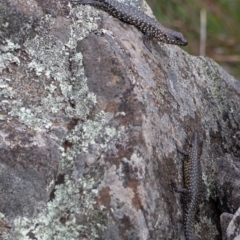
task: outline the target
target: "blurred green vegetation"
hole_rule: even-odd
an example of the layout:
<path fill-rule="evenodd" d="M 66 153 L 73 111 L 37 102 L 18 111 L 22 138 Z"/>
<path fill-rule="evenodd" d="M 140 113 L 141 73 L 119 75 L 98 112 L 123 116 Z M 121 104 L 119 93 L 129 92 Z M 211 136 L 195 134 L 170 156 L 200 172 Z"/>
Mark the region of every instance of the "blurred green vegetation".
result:
<path fill-rule="evenodd" d="M 193 55 L 199 55 L 200 43 L 200 12 L 205 10 L 207 14 L 207 22 L 206 31 L 207 35 L 206 40 L 206 46 L 205 55 L 213 59 L 217 62 L 230 74 L 239 80 L 240 80 L 240 0 L 207 0 L 203 1 L 199 0 L 146 0 L 152 9 L 154 14 L 162 25 L 183 33 L 188 40 L 189 44 L 185 47 L 183 49 Z"/>

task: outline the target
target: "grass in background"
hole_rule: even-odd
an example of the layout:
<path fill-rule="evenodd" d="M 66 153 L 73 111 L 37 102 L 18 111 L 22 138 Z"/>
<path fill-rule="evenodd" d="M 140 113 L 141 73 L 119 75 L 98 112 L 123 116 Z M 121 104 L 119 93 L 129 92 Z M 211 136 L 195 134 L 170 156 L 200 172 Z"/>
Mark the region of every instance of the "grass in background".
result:
<path fill-rule="evenodd" d="M 155 15 L 161 24 L 172 29 L 182 32 L 189 42 L 188 46 L 182 48 L 193 55 L 199 55 L 200 41 L 200 12 L 202 9 L 206 9 L 207 15 L 207 26 L 206 51 L 205 55 L 213 59 L 217 62 L 236 78 L 240 80 L 240 23 L 240 0 L 235 0 L 231 1 L 227 0 L 207 0 L 203 1 L 195 0 L 146 0 L 151 7 Z"/>

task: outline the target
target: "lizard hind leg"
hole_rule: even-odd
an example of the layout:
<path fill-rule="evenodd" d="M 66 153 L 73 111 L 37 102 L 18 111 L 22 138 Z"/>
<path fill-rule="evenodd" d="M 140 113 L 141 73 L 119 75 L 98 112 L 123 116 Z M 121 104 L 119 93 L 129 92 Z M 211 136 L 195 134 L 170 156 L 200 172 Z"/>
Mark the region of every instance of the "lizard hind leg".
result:
<path fill-rule="evenodd" d="M 189 192 L 187 188 L 179 187 L 177 187 L 175 182 L 171 181 L 171 183 L 172 187 L 175 192 L 184 194 L 188 194 L 188 192 Z"/>

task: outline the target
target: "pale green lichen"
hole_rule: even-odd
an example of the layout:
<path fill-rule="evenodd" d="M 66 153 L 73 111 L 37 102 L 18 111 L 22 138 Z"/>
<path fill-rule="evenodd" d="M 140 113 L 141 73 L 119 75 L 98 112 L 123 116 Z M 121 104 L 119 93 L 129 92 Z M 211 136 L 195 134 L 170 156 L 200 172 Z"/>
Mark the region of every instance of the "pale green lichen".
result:
<path fill-rule="evenodd" d="M 78 10 L 82 8 L 76 8 L 71 11 L 74 20 L 76 19 L 70 27 L 72 35 L 67 44 L 65 45 L 60 41 L 50 34 L 42 36 L 37 35 L 34 39 L 27 40 L 24 45 L 28 54 L 32 57 L 32 60 L 28 66 L 31 71 L 35 71 L 37 76 L 44 74 L 46 77 L 54 80 L 51 84 L 51 89 L 48 85 L 44 88 L 50 93 L 46 98 L 42 99 L 42 106 L 35 106 L 31 109 L 25 109 L 20 101 L 13 102 L 12 110 L 9 114 L 15 117 L 19 117 L 20 121 L 37 131 L 51 128 L 51 120 L 48 115 L 51 113 L 56 113 L 63 109 L 70 118 L 80 118 L 84 119 L 88 114 L 90 109 L 96 104 L 96 98 L 93 94 L 89 92 L 86 82 L 87 80 L 84 73 L 82 65 L 82 53 L 77 53 L 69 59 L 68 50 L 76 47 L 78 41 L 84 38 L 90 32 L 97 28 L 96 19 L 98 19 L 98 14 L 93 12 L 94 20 L 88 22 L 84 22 L 84 17 L 88 18 L 89 14 L 89 11 Z M 47 16 L 43 21 L 45 27 L 50 29 L 53 24 L 53 20 Z M 69 71 L 68 66 L 69 60 L 78 67 L 73 73 Z M 59 84 L 62 95 L 57 97 L 52 95 L 57 88 Z M 66 103 L 66 98 L 70 101 L 74 102 L 75 108 Z M 81 29 L 80 26 L 85 25 Z"/>
<path fill-rule="evenodd" d="M 46 89 L 50 94 L 42 100 L 41 106 L 35 106 L 31 109 L 25 109 L 20 101 L 13 102 L 13 106 L 12 110 L 9 114 L 12 116 L 19 117 L 20 121 L 32 128 L 36 130 L 47 129 L 51 126 L 49 115 L 51 112 L 55 113 L 63 109 L 70 118 L 85 118 L 91 108 L 96 102 L 96 98 L 93 94 L 89 92 L 86 82 L 87 80 L 84 75 L 84 72 L 82 68 L 82 57 L 80 52 L 72 59 L 79 67 L 71 79 L 71 73 L 68 71 L 66 62 L 69 61 L 60 50 L 61 46 L 56 44 L 52 49 L 53 52 L 45 53 L 48 48 L 45 43 L 43 38 L 36 37 L 32 43 L 27 42 L 28 50 L 31 44 L 35 45 L 39 41 L 38 45 L 39 55 L 35 50 L 34 52 L 39 60 L 34 59 L 32 62 L 40 61 L 41 63 L 33 65 L 29 64 L 31 71 L 35 65 L 35 71 L 37 75 L 51 71 L 50 76 L 55 79 L 56 83 L 52 82 L 51 85 L 51 89 L 46 85 Z M 52 95 L 57 88 L 57 84 L 59 84 L 61 90 L 62 96 L 56 97 Z M 70 105 L 66 105 L 66 98 L 74 102 L 76 108 L 72 108 Z M 73 90 L 73 81 L 77 82 L 76 86 Z M 50 38 L 46 40 L 51 42 L 56 40 Z M 40 42 L 43 46 L 40 47 Z"/>
<path fill-rule="evenodd" d="M 10 99 L 14 98 L 15 94 L 16 94 L 12 87 L 9 86 L 9 84 L 11 81 L 11 79 L 5 78 L 0 78 L 0 97 L 3 97 L 7 99 L 8 98 Z"/>
<path fill-rule="evenodd" d="M 15 55 L 14 51 L 19 49 L 20 48 L 19 45 L 13 43 L 9 40 L 6 40 L 6 44 L 0 46 L 0 73 L 2 73 L 4 69 L 6 69 L 8 68 L 10 64 L 14 63 L 18 65 L 20 64 L 20 61 L 18 57 L 16 56 Z"/>
<path fill-rule="evenodd" d="M 85 124 L 80 124 L 76 125 L 74 129 L 65 139 L 69 142 L 73 144 L 72 145 L 71 150 L 70 148 L 66 154 L 64 151 L 64 149 L 62 149 L 62 153 L 65 157 L 62 161 L 62 169 L 67 168 L 71 166 L 73 160 L 80 152 L 87 153 L 88 151 L 88 147 L 91 145 L 98 145 L 100 149 L 102 149 L 106 148 L 108 143 L 112 140 L 112 138 L 117 136 L 117 132 L 116 129 L 109 127 L 105 126 L 105 114 L 102 110 L 100 113 L 96 114 L 93 120 L 87 120 L 83 123 Z M 101 143 L 97 144 L 95 140 L 101 137 Z M 98 155 L 95 156 L 95 160 L 98 158 L 101 153 L 101 151 L 99 151 Z"/>
<path fill-rule="evenodd" d="M 28 65 L 29 71 L 34 71 L 37 76 L 43 76 L 51 80 L 51 84 L 45 87 L 47 96 L 41 100 L 41 105 L 29 106 L 26 107 L 21 101 L 16 100 L 12 101 L 11 111 L 8 113 L 10 117 L 14 117 L 30 128 L 39 131 L 51 130 L 53 126 L 52 114 L 59 114 L 64 111 L 64 117 L 71 119 L 81 119 L 67 136 L 65 140 L 72 143 L 72 148 L 64 149 L 61 144 L 59 148 L 61 155 L 60 159 L 61 163 L 59 171 L 64 171 L 66 168 L 72 172 L 76 171 L 74 163 L 80 154 L 88 151 L 88 147 L 93 144 L 98 145 L 99 149 L 106 148 L 110 140 L 117 135 L 117 131 L 113 128 L 104 126 L 106 125 L 105 113 L 101 112 L 90 120 L 88 117 L 91 110 L 96 103 L 96 97 L 93 93 L 89 92 L 83 66 L 81 53 L 76 53 L 70 56 L 69 52 L 75 49 L 77 42 L 87 36 L 91 31 L 97 29 L 96 19 L 98 18 L 98 11 L 89 11 L 89 7 L 80 6 L 70 10 L 73 18 L 73 22 L 71 26 L 71 36 L 68 43 L 65 45 L 48 32 L 46 35 L 37 35 L 32 39 L 28 39 L 24 45 L 26 51 L 31 57 L 31 61 Z M 82 236 L 86 236 L 90 239 L 97 239 L 106 226 L 110 216 L 102 212 L 103 208 L 95 204 L 95 200 L 103 174 L 100 170 L 95 168 L 88 174 L 76 177 L 74 174 L 66 174 L 63 184 L 55 186 L 55 197 L 33 218 L 20 217 L 15 219 L 11 237 L 5 239 L 16 239 L 23 240 L 30 239 L 27 234 L 32 233 L 37 239 L 46 240 L 58 239 L 61 240 L 78 239 Z M 45 29 L 50 29 L 55 21 L 50 16 L 46 16 L 42 21 L 43 27 L 40 26 L 36 31 L 41 31 Z M 69 69 L 69 62 L 76 66 L 70 73 Z M 101 156 L 101 150 L 95 156 L 95 161 Z M 85 221 L 79 222 L 78 215 L 84 217 Z M 100 144 L 95 141 L 99 138 L 104 139 Z M 56 136 L 50 132 L 49 137 L 56 139 Z M 59 88 L 61 94 L 53 95 Z M 69 102 L 73 103 L 75 107 L 72 107 Z"/>
<path fill-rule="evenodd" d="M 74 181 L 66 174 L 64 184 L 56 186 L 55 197 L 53 201 L 49 202 L 46 207 L 35 219 L 19 218 L 15 221 L 15 230 L 17 239 L 22 240 L 29 239 L 26 235 L 30 232 L 38 239 L 44 240 L 57 239 L 55 240 L 70 239 L 79 239 L 80 236 L 84 235 L 88 236 L 88 239 L 95 239 L 99 238 L 98 231 L 104 231 L 107 222 L 107 218 L 102 213 L 102 209 L 96 207 L 94 198 L 98 191 L 94 187 L 96 180 L 87 175 L 84 179 L 78 179 L 78 181 Z M 78 222 L 78 218 L 79 214 L 85 221 Z M 99 178 L 101 176 L 94 176 Z"/>
<path fill-rule="evenodd" d="M 214 199 L 216 199 L 216 189 L 214 177 L 212 174 L 207 174 L 203 172 L 202 177 L 204 183 L 206 187 L 206 200 L 208 201 L 210 197 L 210 196 Z"/>
<path fill-rule="evenodd" d="M 221 74 L 220 76 L 219 70 L 219 66 L 213 60 L 201 57 L 200 59 L 202 63 L 203 69 L 205 69 L 206 73 L 204 75 L 208 76 L 208 84 L 209 88 L 207 89 L 211 90 L 207 92 L 212 96 L 210 97 L 212 97 L 217 99 L 221 101 L 221 103 L 225 103 L 223 91 L 221 91 L 220 86 L 220 82 L 222 81 L 219 81 Z"/>
<path fill-rule="evenodd" d="M 215 239 L 218 234 L 219 236 L 219 233 L 217 229 L 215 224 L 212 223 L 211 219 L 205 216 L 202 216 L 199 223 L 195 224 L 195 232 L 198 237 L 198 239 L 202 239 L 203 237 L 203 233 L 205 234 L 204 237 L 204 239 Z"/>
<path fill-rule="evenodd" d="M 0 45 L 0 52 L 3 53 L 7 53 L 14 52 L 16 50 L 20 49 L 20 45 L 14 43 L 8 39 L 4 40 L 6 41 L 6 44 Z"/>

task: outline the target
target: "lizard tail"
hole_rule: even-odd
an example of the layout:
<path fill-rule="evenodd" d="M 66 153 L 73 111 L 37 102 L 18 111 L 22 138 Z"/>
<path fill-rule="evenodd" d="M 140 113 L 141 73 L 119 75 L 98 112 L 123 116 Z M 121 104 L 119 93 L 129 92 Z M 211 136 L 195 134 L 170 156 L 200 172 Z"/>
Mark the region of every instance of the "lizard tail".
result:
<path fill-rule="evenodd" d="M 194 224 L 195 214 L 194 214 L 191 212 L 190 212 L 186 214 L 184 222 L 184 226 L 185 236 L 186 240 L 196 240 L 194 233 Z"/>

